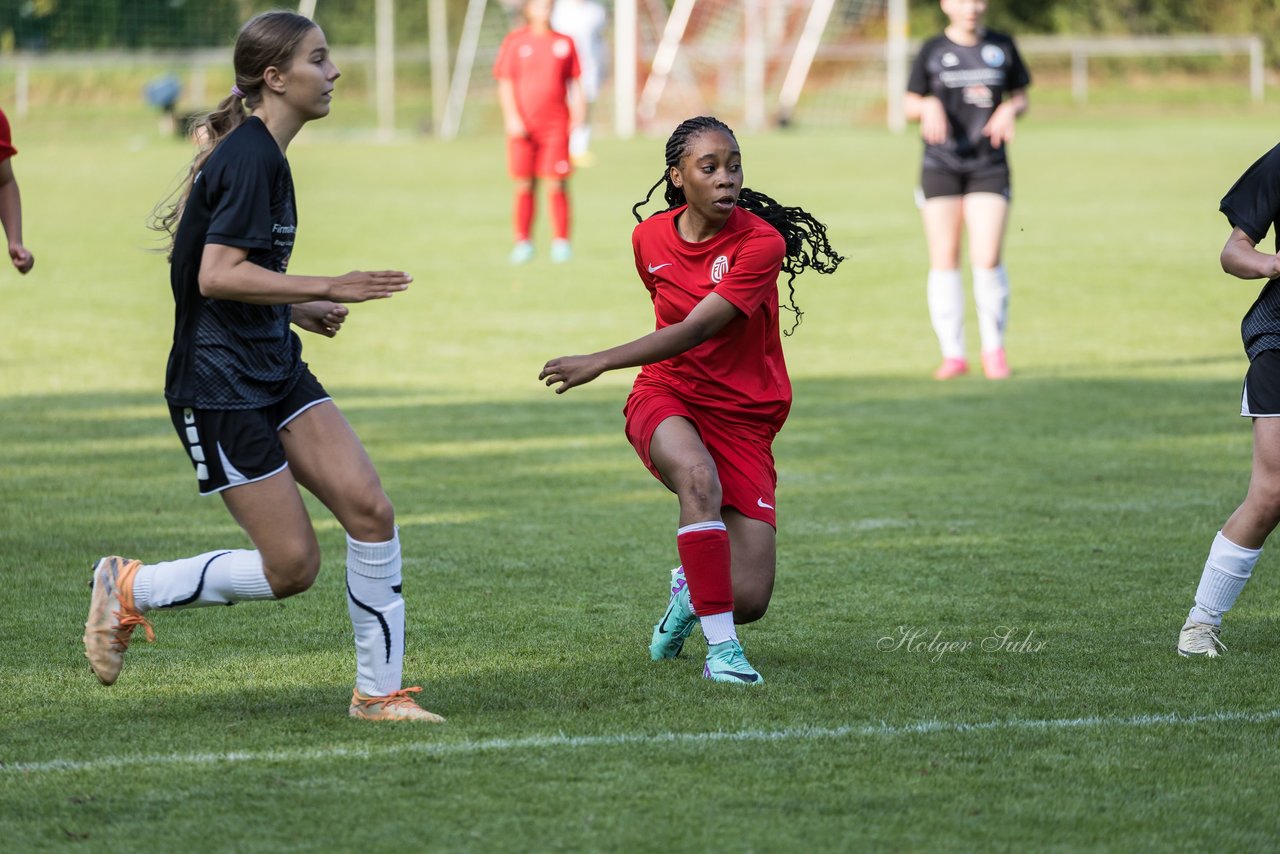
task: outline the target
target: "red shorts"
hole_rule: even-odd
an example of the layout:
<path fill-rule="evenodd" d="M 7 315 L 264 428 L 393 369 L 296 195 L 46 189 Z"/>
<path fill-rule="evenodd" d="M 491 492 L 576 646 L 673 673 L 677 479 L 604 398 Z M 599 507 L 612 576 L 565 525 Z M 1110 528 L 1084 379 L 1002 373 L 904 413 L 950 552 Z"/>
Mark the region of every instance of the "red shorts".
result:
<path fill-rule="evenodd" d="M 626 435 L 644 464 L 657 479 L 663 480 L 650 457 L 650 445 L 655 430 L 667 417 L 683 417 L 693 424 L 715 464 L 722 491 L 722 506 L 733 508 L 747 517 L 765 522 L 776 529 L 776 471 L 771 448 L 773 439 L 781 425 L 732 419 L 717 411 L 690 405 L 669 391 L 651 386 L 636 386 L 630 395 L 624 408 Z"/>
<path fill-rule="evenodd" d="M 545 129 L 530 129 L 528 135 L 523 137 L 508 137 L 508 159 L 511 178 L 522 180 L 538 177 L 553 179 L 568 178 L 572 170 L 569 155 L 569 137 L 567 125 Z"/>

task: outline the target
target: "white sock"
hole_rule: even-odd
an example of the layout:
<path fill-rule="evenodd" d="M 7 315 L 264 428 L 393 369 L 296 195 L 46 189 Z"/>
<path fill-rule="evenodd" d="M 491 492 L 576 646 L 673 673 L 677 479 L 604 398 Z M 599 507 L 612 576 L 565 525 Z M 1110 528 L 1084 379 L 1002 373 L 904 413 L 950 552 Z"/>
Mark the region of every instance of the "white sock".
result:
<path fill-rule="evenodd" d="M 965 355 L 964 336 L 964 297 L 962 277 L 958 269 L 946 270 L 930 270 L 927 282 L 927 298 L 931 321 L 944 358 L 963 359 Z"/>
<path fill-rule="evenodd" d="M 369 696 L 384 696 L 400 690 L 404 649 L 404 602 L 402 597 L 401 552 L 397 532 L 390 541 L 379 543 L 363 543 L 348 536 L 347 571 L 346 575 L 349 613 L 354 630 L 357 659 L 356 688 L 363 694 Z"/>
<path fill-rule="evenodd" d="M 982 351 L 990 351 L 1002 348 L 1004 343 L 1004 332 L 1007 320 L 1009 296 L 1009 286 L 1006 270 L 1002 264 L 994 268 L 973 268 L 973 285 Z"/>
<path fill-rule="evenodd" d="M 1260 556 L 1262 549 L 1248 549 L 1237 545 L 1226 538 L 1220 531 L 1215 537 L 1195 597 L 1195 604 L 1188 617 L 1196 622 L 1221 625 L 1222 615 L 1234 605 Z"/>
<path fill-rule="evenodd" d="M 586 153 L 589 149 L 589 144 L 591 131 L 590 127 L 585 124 L 574 129 L 570 133 L 570 153 L 574 156 L 579 156 Z"/>
<path fill-rule="evenodd" d="M 721 613 L 705 616 L 699 618 L 702 630 L 709 646 L 729 640 L 737 640 L 736 629 L 734 623 L 732 610 Z"/>
<path fill-rule="evenodd" d="M 234 604 L 241 601 L 276 599 L 264 572 L 260 552 L 248 550 L 229 550 L 207 553 L 189 558 L 141 566 L 135 576 L 133 594 L 135 606 L 142 612 L 154 609 L 179 609 Z"/>

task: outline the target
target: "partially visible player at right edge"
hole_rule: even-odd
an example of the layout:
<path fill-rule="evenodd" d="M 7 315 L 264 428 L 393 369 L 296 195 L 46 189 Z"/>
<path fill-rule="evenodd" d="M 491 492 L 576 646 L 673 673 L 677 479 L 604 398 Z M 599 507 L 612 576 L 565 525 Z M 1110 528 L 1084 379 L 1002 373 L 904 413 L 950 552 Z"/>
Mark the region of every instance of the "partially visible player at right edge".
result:
<path fill-rule="evenodd" d="M 944 32 L 926 41 L 915 58 L 904 103 L 906 118 L 919 121 L 924 147 L 919 194 L 929 256 L 927 298 L 931 321 L 941 349 L 942 361 L 933 376 L 944 381 L 968 373 L 964 329 L 965 299 L 960 267 L 961 233 L 967 228 L 984 372 L 989 379 L 1000 380 L 1010 375 L 1003 343 L 1009 296 L 1008 278 L 1001 256 L 1011 194 L 1007 148 L 1014 135 L 1016 119 L 1027 109 L 1026 89 L 1031 79 L 1011 37 L 983 28 L 986 0 L 941 0 L 941 8 L 950 21 Z"/>
<path fill-rule="evenodd" d="M 1179 634 L 1178 653 L 1183 656 L 1217 657 L 1226 648 L 1219 638 L 1223 614 L 1233 606 L 1258 561 L 1264 542 L 1280 521 L 1280 144 L 1252 164 L 1222 199 L 1219 207 L 1233 228 L 1220 254 L 1221 269 L 1237 278 L 1269 280 L 1241 322 L 1243 345 L 1250 361 L 1242 390 L 1241 415 L 1251 418 L 1254 439 L 1251 478 L 1243 503 L 1233 512 L 1214 539 L 1195 594 L 1194 603 Z M 1261 252 L 1256 247 L 1273 228 L 1276 233 L 1275 252 Z"/>
<path fill-rule="evenodd" d="M 676 543 L 682 565 L 672 572 L 671 597 L 666 611 L 654 629 L 649 652 L 653 661 L 676 657 L 699 622 L 709 644 L 703 676 L 721 682 L 756 685 L 764 681 L 744 656 L 734 625 L 762 618 L 770 602 L 775 575 L 776 479 L 771 443 L 787 417 L 793 399 L 780 340 L 778 274 L 788 273 L 788 284 L 807 267 L 831 274 L 843 259 L 829 246 L 825 226 L 801 208 L 784 206 L 743 186 L 742 156 L 732 131 L 716 118 L 700 117 L 683 121 L 667 141 L 665 173 L 633 213 L 648 202 L 654 190 L 665 184 L 666 209 L 639 223 L 632 236 L 636 270 L 654 302 L 657 330 L 633 341 L 589 355 L 560 357 L 547 362 L 539 377 L 559 393 L 588 382 L 608 370 L 642 366 L 625 407 L 626 433 L 646 467 L 679 497 L 679 521 Z M 790 309 L 800 318 L 792 293 Z"/>

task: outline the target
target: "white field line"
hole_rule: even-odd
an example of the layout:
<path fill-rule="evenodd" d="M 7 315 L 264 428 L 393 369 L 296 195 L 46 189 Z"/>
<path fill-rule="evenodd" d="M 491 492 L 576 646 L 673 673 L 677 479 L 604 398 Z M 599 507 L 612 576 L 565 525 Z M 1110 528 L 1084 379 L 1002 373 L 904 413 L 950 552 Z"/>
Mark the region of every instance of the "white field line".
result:
<path fill-rule="evenodd" d="M 775 730 L 718 731 L 697 733 L 641 733 L 589 736 L 553 735 L 445 743 L 420 742 L 363 748 L 336 747 L 317 749 L 111 756 L 85 760 L 57 759 L 35 762 L 12 762 L 0 760 L 0 776 L 56 772 L 112 770 L 140 766 L 326 761 L 332 759 L 365 759 L 407 754 L 443 756 L 524 750 L 577 749 L 622 746 L 700 745 L 721 742 L 774 742 L 854 739 L 948 733 L 1042 731 L 1101 728 L 1137 728 L 1227 723 L 1261 724 L 1280 720 L 1280 708 L 1261 712 L 1222 712 L 1200 715 L 1161 714 L 1118 718 L 1096 717 L 1038 720 L 998 720 L 978 723 L 926 721 L 903 725 L 873 724 L 833 727 L 798 727 Z M 423 733 L 439 732 L 428 726 Z"/>

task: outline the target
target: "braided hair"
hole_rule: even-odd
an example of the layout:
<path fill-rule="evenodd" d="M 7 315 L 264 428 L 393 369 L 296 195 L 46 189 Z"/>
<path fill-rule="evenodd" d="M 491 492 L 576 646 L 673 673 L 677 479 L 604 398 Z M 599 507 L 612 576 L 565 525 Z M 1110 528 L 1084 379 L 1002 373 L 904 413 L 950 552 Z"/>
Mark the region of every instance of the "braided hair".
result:
<path fill-rule="evenodd" d="M 802 208 L 781 205 L 766 194 L 744 187 L 740 191 L 736 205 L 763 219 L 780 233 L 785 242 L 786 250 L 780 269 L 788 274 L 789 305 L 782 306 L 795 315 L 795 321 L 785 335 L 791 335 L 802 320 L 803 313 L 795 302 L 794 279 L 808 267 L 825 274 L 832 274 L 844 258 L 833 249 L 828 240 L 826 226 Z M 650 188 L 644 199 L 633 206 L 632 212 L 638 223 L 644 219 L 638 210 L 648 204 L 655 190 L 665 183 L 664 196 L 667 208 L 654 214 L 674 209 L 687 203 L 683 189 L 674 185 L 671 179 L 671 168 L 677 167 L 689 150 L 692 140 L 705 131 L 715 130 L 734 136 L 730 128 L 715 117 L 701 116 L 686 120 L 679 125 L 668 139 L 665 150 L 666 168 L 661 179 Z"/>

